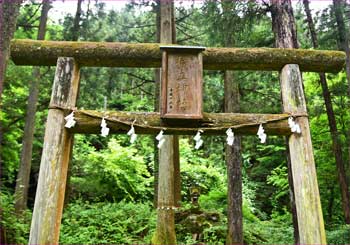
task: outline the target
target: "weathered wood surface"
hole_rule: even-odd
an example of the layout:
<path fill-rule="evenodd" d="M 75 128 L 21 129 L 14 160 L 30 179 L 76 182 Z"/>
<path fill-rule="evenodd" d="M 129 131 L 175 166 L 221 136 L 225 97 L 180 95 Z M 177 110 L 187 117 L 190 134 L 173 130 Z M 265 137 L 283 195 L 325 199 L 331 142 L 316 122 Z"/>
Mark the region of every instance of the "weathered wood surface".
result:
<path fill-rule="evenodd" d="M 70 159 L 73 139 L 73 134 L 69 133 L 64 126 L 65 124 L 65 112 L 59 109 L 50 109 L 48 115 L 45 132 L 43 151 L 41 160 L 38 184 L 35 201 L 30 234 L 29 244 L 58 244 L 60 227 L 64 200 L 64 196 L 68 164 Z M 58 58 L 52 94 L 50 104 L 51 107 L 75 107 L 79 84 L 79 68 L 73 58 Z"/>
<path fill-rule="evenodd" d="M 203 72 L 202 57 L 201 53 L 202 49 L 171 49 L 162 47 L 163 53 L 162 63 L 161 100 L 162 101 L 161 108 L 161 117 L 171 119 L 177 118 L 184 119 L 202 119 L 203 101 L 202 97 L 203 91 L 203 81 L 202 76 Z"/>
<path fill-rule="evenodd" d="M 290 135 L 289 140 L 290 157 L 292 170 L 295 195 L 300 240 L 300 244 L 326 244 L 324 224 L 321 206 L 316 173 L 308 117 L 301 117 L 296 119 L 301 128 L 301 134 L 294 134 Z M 284 112 L 289 113 L 307 113 L 305 98 L 302 85 L 302 79 L 298 65 L 286 65 L 282 70 L 280 76 L 282 97 Z"/>
<path fill-rule="evenodd" d="M 183 126 L 173 125 L 163 125 L 159 112 L 127 112 L 113 111 L 101 112 L 89 110 L 78 110 L 74 113 L 77 124 L 72 128 L 68 130 L 73 133 L 82 133 L 99 134 L 101 130 L 100 126 L 102 117 L 105 117 L 111 134 L 121 134 L 125 133 L 129 130 L 132 123 L 136 120 L 134 124 L 135 130 L 137 134 L 158 134 L 160 130 L 165 129 L 164 134 L 187 135 L 196 134 L 199 128 L 204 131 L 203 135 L 226 135 L 226 130 L 230 127 L 234 130 L 235 134 L 241 134 L 254 135 L 258 132 L 259 123 L 263 124 L 265 131 L 268 135 L 290 135 L 291 132 L 287 122 L 289 114 L 254 114 L 232 113 L 203 113 L 204 118 L 199 121 L 186 122 Z"/>
<path fill-rule="evenodd" d="M 225 151 L 225 158 L 227 169 L 227 216 L 227 229 L 226 244 L 244 244 L 243 235 L 243 225 L 242 196 L 242 157 L 241 136 L 236 135 L 232 146 L 226 144 Z M 240 112 L 240 104 L 239 81 L 234 71 L 225 71 L 224 78 L 224 86 L 225 112 Z M 233 3 L 229 0 L 225 0 L 226 7 Z M 225 14 L 231 14 L 230 9 L 225 8 Z"/>
<path fill-rule="evenodd" d="M 159 151 L 159 181 L 158 185 L 157 224 L 157 228 L 152 240 L 152 244 L 176 244 L 175 224 L 174 217 L 175 212 L 173 208 L 175 207 L 175 168 L 174 159 L 175 155 L 174 146 L 175 143 L 173 137 L 175 136 L 167 136 L 167 137 L 162 147 Z"/>
<path fill-rule="evenodd" d="M 21 40 L 18 39 L 11 42 L 11 59 L 18 65 L 31 65 L 42 66 L 55 65 L 58 57 L 73 57 L 79 62 L 81 66 L 106 67 L 160 67 L 162 54 L 158 43 L 135 43 L 77 42 L 51 41 Z M 301 71 L 328 72 L 338 72 L 345 66 L 345 52 L 335 51 L 305 50 L 301 49 L 248 48 L 207 48 L 203 53 L 203 63 L 204 69 L 211 70 L 271 70 L 280 71 L 285 64 L 299 64 Z"/>
<path fill-rule="evenodd" d="M 164 138 L 164 143 L 161 149 L 159 149 L 159 165 L 158 186 L 157 219 L 156 230 L 152 238 L 152 244 L 176 244 L 175 222 L 174 215 L 174 211 L 171 207 L 175 207 L 176 198 L 179 197 L 174 191 L 181 191 L 181 189 L 176 188 L 175 183 L 180 184 L 180 175 L 179 156 L 178 137 L 175 135 L 166 135 Z M 156 2 L 159 4 L 160 38 L 160 42 L 169 44 L 176 42 L 176 33 L 174 13 L 174 5 L 173 0 L 165 0 Z M 160 104 L 162 104 L 162 96 L 160 99 Z"/>

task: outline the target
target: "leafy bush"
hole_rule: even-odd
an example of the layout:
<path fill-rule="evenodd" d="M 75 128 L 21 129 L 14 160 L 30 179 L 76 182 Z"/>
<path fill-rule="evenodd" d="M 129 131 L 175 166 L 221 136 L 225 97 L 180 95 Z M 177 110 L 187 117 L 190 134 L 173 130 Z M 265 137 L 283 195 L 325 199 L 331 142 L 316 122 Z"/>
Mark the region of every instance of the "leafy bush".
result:
<path fill-rule="evenodd" d="M 206 210 L 217 210 L 226 213 L 227 207 L 227 189 L 225 188 L 220 190 L 219 189 L 215 189 L 211 190 L 208 194 L 205 195 L 201 195 L 199 201 L 201 208 L 205 209 Z"/>
<path fill-rule="evenodd" d="M 203 152 L 200 150 L 198 151 L 193 149 L 193 146 L 191 146 L 188 139 L 180 139 L 180 155 L 182 191 L 184 201 L 189 201 L 189 189 L 193 186 L 199 188 L 201 194 L 205 194 L 212 190 L 216 188 L 220 189 L 222 187 L 226 185 L 226 176 L 224 173 L 220 172 L 220 168 L 216 162 L 208 158 L 202 156 Z"/>
<path fill-rule="evenodd" d="M 3 240 L 8 244 L 25 244 L 28 242 L 29 236 L 30 227 L 31 215 L 30 211 L 26 210 L 21 216 L 16 216 L 14 206 L 14 200 L 13 196 L 6 191 L 2 190 L 0 194 L 1 200 L 1 206 L 0 210 L 1 218 L 0 223 L 2 228 L 4 232 L 4 236 Z"/>
<path fill-rule="evenodd" d="M 282 200 L 288 199 L 289 197 L 289 189 L 288 174 L 288 170 L 286 166 L 281 165 L 274 168 L 271 172 L 271 174 L 267 176 L 267 183 L 272 185 L 272 186 L 276 187 L 276 189 L 272 196 L 271 201 L 275 209 L 280 210 L 283 202 Z"/>
<path fill-rule="evenodd" d="M 96 203 L 92 204 L 78 200 L 67 207 L 64 212 L 61 229 L 60 243 L 67 244 L 130 244 L 149 243 L 152 235 L 155 229 L 155 213 L 151 204 L 131 203 L 122 202 L 116 203 Z"/>
<path fill-rule="evenodd" d="M 327 240 L 328 244 L 349 244 L 350 242 L 350 225 L 343 225 L 341 226 L 335 227 L 331 230 L 327 232 Z"/>
<path fill-rule="evenodd" d="M 112 138 L 108 144 L 108 148 L 98 151 L 81 141 L 79 146 L 84 145 L 76 149 L 75 156 L 74 168 L 75 175 L 71 180 L 73 191 L 78 195 L 82 195 L 88 199 L 95 199 L 115 201 L 127 200 L 131 201 L 138 200 L 148 200 L 151 195 L 151 184 L 153 180 L 150 176 L 143 158 L 137 154 L 137 150 L 132 147 L 122 147 L 117 140 Z"/>

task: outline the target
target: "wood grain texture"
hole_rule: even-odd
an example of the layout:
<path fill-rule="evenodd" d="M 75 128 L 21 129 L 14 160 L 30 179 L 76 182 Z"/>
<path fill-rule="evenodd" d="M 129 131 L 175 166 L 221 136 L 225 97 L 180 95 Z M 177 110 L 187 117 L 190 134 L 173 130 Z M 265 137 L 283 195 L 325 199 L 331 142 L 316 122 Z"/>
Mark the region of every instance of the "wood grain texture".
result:
<path fill-rule="evenodd" d="M 152 240 L 152 244 L 176 244 L 175 223 L 174 219 L 174 215 L 175 211 L 171 208 L 175 206 L 175 192 L 174 194 L 175 186 L 175 170 L 174 159 L 175 155 L 174 146 L 174 136 L 168 136 L 164 143 L 162 147 L 159 151 L 159 169 L 158 198 L 157 223 L 156 232 Z"/>
<path fill-rule="evenodd" d="M 202 57 L 200 53 L 201 51 L 187 49 L 183 50 L 174 50 L 164 49 L 163 53 L 162 64 L 161 99 L 162 97 L 161 117 L 169 120 L 178 118 L 181 119 L 201 119 L 202 115 L 203 101 L 202 96 L 203 92 L 202 69 Z"/>
<path fill-rule="evenodd" d="M 308 118 L 304 117 L 300 117 L 295 120 L 301 127 L 301 134 L 294 134 L 290 135 L 289 140 L 290 157 L 292 170 L 296 205 L 300 240 L 300 244 L 326 244 L 324 224 L 317 181 L 317 177 L 313 153 L 309 124 Z M 298 65 L 293 64 L 284 66 L 280 74 L 281 89 L 284 112 L 289 113 L 307 113 L 306 104 L 302 84 L 302 79 Z"/>
<path fill-rule="evenodd" d="M 160 67 L 162 56 L 160 48 L 161 44 L 153 43 L 137 43 L 77 42 L 22 40 L 17 39 L 11 41 L 11 59 L 18 65 L 29 65 L 44 66 L 55 65 L 58 57 L 73 57 L 78 61 L 81 66 L 103 67 Z M 338 72 L 344 67 L 346 57 L 344 52 L 281 48 L 207 48 L 203 53 L 203 68 L 209 70 L 261 70 L 280 71 L 285 64 L 299 64 L 301 71 L 328 72 Z"/>
<path fill-rule="evenodd" d="M 40 167 L 37 191 L 35 201 L 30 234 L 29 244 L 58 244 L 61 219 L 64 200 L 64 195 L 66 182 L 67 170 L 72 148 L 73 134 L 69 133 L 65 128 L 64 111 L 57 109 L 50 109 L 48 115 L 46 126 L 43 150 Z M 73 58 L 58 58 L 52 94 L 50 104 L 51 107 L 74 107 L 76 103 L 77 95 L 79 84 L 79 68 Z"/>
<path fill-rule="evenodd" d="M 241 151 L 242 153 L 241 139 L 242 137 L 236 134 L 232 146 L 226 144 L 225 151 L 226 155 L 225 159 L 227 168 L 227 199 L 228 203 L 227 218 L 227 229 L 226 244 L 244 244 L 243 235 L 243 231 L 242 190 L 242 158 Z M 239 81 L 236 76 L 234 71 L 225 71 L 224 78 L 224 88 L 225 108 L 225 112 L 240 112 L 240 104 Z M 226 0 L 224 3 L 229 5 L 232 1 Z"/>
<path fill-rule="evenodd" d="M 159 165 L 158 186 L 157 219 L 156 230 L 152 239 L 152 244 L 176 244 L 175 222 L 174 217 L 174 210 L 170 207 L 174 207 L 176 202 L 175 198 L 179 198 L 180 196 L 175 194 L 175 190 L 182 191 L 174 186 L 176 182 L 179 186 L 180 176 L 178 137 L 174 135 L 165 135 L 164 138 L 165 141 L 161 149 L 159 149 Z M 174 4 L 173 0 L 159 0 L 160 12 L 160 43 L 173 43 L 176 39 L 175 35 L 176 31 L 175 27 L 174 10 Z M 167 207 L 171 209 L 158 209 L 162 207 Z M 160 104 L 163 104 L 161 96 L 160 100 Z"/>
<path fill-rule="evenodd" d="M 102 117 L 105 117 L 111 134 L 124 134 L 130 129 L 130 125 L 136 120 L 134 124 L 135 130 L 137 134 L 157 134 L 164 128 L 165 134 L 186 135 L 196 134 L 199 128 L 204 131 L 203 135 L 225 135 L 226 130 L 231 127 L 236 134 L 254 135 L 258 132 L 259 123 L 263 124 L 265 131 L 268 135 L 290 135 L 291 133 L 287 120 L 290 114 L 254 114 L 232 113 L 203 113 L 203 119 L 199 121 L 186 122 L 182 125 L 163 125 L 159 112 L 126 112 L 112 111 L 102 112 L 87 110 L 78 110 L 74 113 L 77 124 L 72 128 L 68 130 L 73 133 L 82 133 L 99 134 L 101 129 L 100 126 Z M 67 110 L 66 114 L 70 113 Z"/>

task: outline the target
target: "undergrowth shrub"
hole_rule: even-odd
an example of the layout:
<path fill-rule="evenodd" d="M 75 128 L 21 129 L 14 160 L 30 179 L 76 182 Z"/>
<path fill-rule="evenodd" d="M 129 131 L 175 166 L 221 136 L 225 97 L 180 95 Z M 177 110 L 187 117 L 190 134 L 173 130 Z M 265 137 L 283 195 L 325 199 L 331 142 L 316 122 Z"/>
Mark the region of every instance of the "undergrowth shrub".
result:
<path fill-rule="evenodd" d="M 60 243 L 67 244 L 141 244 L 150 243 L 151 238 L 155 228 L 156 215 L 151 204 L 147 203 L 143 204 L 139 203 L 124 202 L 114 203 L 91 203 L 78 200 L 74 203 L 68 205 L 64 212 L 61 229 Z"/>
<path fill-rule="evenodd" d="M 29 210 L 25 210 L 19 217 L 15 215 L 14 203 L 14 199 L 12 195 L 6 191 L 2 190 L 0 194 L 1 200 L 0 214 L 1 216 L 0 224 L 4 232 L 4 236 L 3 239 L 6 244 L 25 244 L 28 242 L 29 236 L 31 218 L 31 214 Z"/>
<path fill-rule="evenodd" d="M 350 225 L 339 225 L 341 226 L 332 227 L 332 229 L 328 231 L 327 232 L 327 240 L 328 244 L 349 244 L 350 242 Z"/>

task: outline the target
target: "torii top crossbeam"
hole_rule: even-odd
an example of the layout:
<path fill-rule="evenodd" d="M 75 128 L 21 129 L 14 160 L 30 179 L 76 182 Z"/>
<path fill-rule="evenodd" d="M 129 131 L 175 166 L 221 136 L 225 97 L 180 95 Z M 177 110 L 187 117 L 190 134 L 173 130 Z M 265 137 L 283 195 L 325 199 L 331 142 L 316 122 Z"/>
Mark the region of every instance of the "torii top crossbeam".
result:
<path fill-rule="evenodd" d="M 148 68 L 161 66 L 162 54 L 159 43 L 131 43 L 109 42 L 78 42 L 56 41 L 14 40 L 11 43 L 11 57 L 16 65 L 22 65 L 45 66 L 56 65 L 57 57 L 74 57 L 81 66 L 100 67 L 143 67 Z M 299 64 L 301 71 L 320 72 L 339 72 L 344 66 L 346 57 L 344 52 L 336 51 L 330 51 L 295 49 L 258 48 L 207 48 L 203 53 L 203 68 L 209 70 L 257 70 L 280 71 L 285 64 Z"/>

